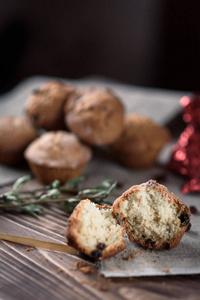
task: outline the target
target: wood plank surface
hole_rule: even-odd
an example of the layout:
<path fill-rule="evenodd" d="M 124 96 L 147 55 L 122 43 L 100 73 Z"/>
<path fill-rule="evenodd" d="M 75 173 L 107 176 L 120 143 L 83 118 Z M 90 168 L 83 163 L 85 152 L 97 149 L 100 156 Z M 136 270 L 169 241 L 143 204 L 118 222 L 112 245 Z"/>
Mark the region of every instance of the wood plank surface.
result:
<path fill-rule="evenodd" d="M 57 299 L 112 299 L 145 299 L 158 299 L 164 300 L 169 299 L 200 299 L 200 275 L 180 276 L 151 277 L 131 278 L 105 278 L 99 275 L 98 268 L 94 263 L 84 259 L 80 256 L 63 253 L 20 245 L 12 242 L 0 241 L 0 298 L 6 300 L 17 299 L 46 299 L 50 300 Z M 14 230 L 26 229 L 28 235 L 31 232 L 32 237 L 44 236 L 48 240 L 49 238 L 61 243 L 66 242 L 64 235 L 68 214 L 57 204 L 52 204 L 45 208 L 45 214 L 37 219 L 26 215 L 1 212 L 0 217 L 0 221 L 13 226 Z M 81 261 L 91 268 L 91 273 L 86 274 L 84 269 L 77 268 L 77 262 Z M 33 186 L 38 183 L 33 180 L 30 184 Z M 4 192 L 5 188 L 0 190 L 0 193 Z"/>

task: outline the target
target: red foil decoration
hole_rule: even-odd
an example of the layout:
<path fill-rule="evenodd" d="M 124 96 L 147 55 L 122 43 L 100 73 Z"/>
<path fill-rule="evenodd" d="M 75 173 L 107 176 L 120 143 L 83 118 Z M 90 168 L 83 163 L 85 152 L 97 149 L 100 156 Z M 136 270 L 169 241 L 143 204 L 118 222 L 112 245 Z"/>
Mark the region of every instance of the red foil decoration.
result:
<path fill-rule="evenodd" d="M 169 163 L 169 167 L 176 172 L 188 178 L 188 180 L 183 186 L 181 191 L 185 194 L 191 192 L 200 192 L 200 95 L 196 94 L 191 97 L 185 96 L 180 99 L 180 103 L 183 108 L 183 120 L 188 124 L 185 129 L 181 134 L 176 144 L 174 145 L 172 155 Z"/>

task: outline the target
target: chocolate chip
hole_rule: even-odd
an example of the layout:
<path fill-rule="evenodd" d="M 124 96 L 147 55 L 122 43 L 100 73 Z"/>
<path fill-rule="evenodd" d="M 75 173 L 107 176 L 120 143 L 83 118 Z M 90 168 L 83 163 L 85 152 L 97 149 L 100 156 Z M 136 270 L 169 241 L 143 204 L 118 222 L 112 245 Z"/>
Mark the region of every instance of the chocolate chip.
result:
<path fill-rule="evenodd" d="M 167 242 L 165 242 L 162 247 L 163 249 L 168 250 L 170 249 L 170 244 Z"/>
<path fill-rule="evenodd" d="M 98 243 L 97 245 L 97 249 L 102 250 L 106 249 L 105 248 L 105 244 L 103 243 Z"/>
<path fill-rule="evenodd" d="M 191 214 L 196 214 L 198 211 L 196 207 L 194 206 L 190 206 L 190 210 Z"/>
<path fill-rule="evenodd" d="M 157 242 L 150 240 L 152 239 L 146 239 L 145 242 L 146 244 L 150 244 L 151 246 L 155 246 L 153 245 Z"/>
<path fill-rule="evenodd" d="M 180 219 L 182 227 L 183 226 L 184 226 L 188 225 L 189 221 L 189 215 L 186 213 L 182 213 L 178 218 Z"/>
<path fill-rule="evenodd" d="M 123 188 L 124 184 L 121 182 L 117 182 L 116 188 Z"/>
<path fill-rule="evenodd" d="M 191 231 L 190 230 L 192 226 L 192 225 L 193 224 L 189 223 L 187 228 L 185 232 Z"/>
<path fill-rule="evenodd" d="M 99 250 L 94 250 L 94 252 L 93 250 L 91 254 L 92 256 L 96 261 L 99 257 L 103 256 L 102 255 L 102 252 Z"/>

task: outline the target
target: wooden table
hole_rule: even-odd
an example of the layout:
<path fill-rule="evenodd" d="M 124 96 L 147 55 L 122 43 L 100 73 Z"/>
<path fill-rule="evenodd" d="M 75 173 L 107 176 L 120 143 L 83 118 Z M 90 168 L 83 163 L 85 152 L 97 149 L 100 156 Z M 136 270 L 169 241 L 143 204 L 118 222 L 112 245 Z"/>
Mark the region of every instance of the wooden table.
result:
<path fill-rule="evenodd" d="M 4 241 L 0 241 L 0 297 L 5 300 L 16 299 L 49 299 L 108 299 L 164 299 L 200 299 L 200 275 L 180 276 L 150 277 L 132 278 L 105 278 L 99 275 L 98 268 L 94 263 L 84 259 L 79 255 L 73 255 L 26 246 Z M 38 232 L 59 241 L 64 241 L 64 234 L 68 215 L 59 205 L 51 204 L 45 210 L 45 215 L 41 216 L 37 219 L 21 214 L 1 213 L 0 218 L 3 218 L 5 222 L 12 223 L 13 227 L 27 228 L 32 231 L 33 236 L 37 237 Z M 83 261 L 85 266 L 91 266 L 91 273 L 87 273 L 87 268 L 76 268 L 79 261 Z M 32 180 L 29 186 L 32 188 L 38 184 L 36 180 Z M 1 194 L 10 188 L 8 187 L 0 189 Z"/>
<path fill-rule="evenodd" d="M 99 275 L 98 268 L 93 262 L 86 260 L 79 255 L 73 255 L 26 246 L 0 240 L 0 299 L 6 300 L 21 299 L 25 300 L 38 299 L 52 300 L 57 299 L 115 299 L 134 299 L 138 300 L 155 299 L 161 300 L 168 299 L 200 299 L 200 275 L 180 276 L 171 276 L 127 278 L 105 278 Z M 52 204 L 45 208 L 45 215 L 36 219 L 26 215 L 1 212 L 0 218 L 6 222 L 12 223 L 15 228 L 24 228 L 31 231 L 36 237 L 39 233 L 61 242 L 65 241 L 64 235 L 68 216 L 66 212 L 57 204 Z M 32 187 L 38 185 L 38 181 L 34 179 L 28 184 Z M 0 188 L 0 193 L 4 192 L 10 188 L 10 186 Z M 80 261 L 84 262 L 84 266 L 92 266 L 88 268 L 81 267 Z M 3 179 L 3 172 L 0 177 Z M 8 174 L 5 172 L 6 176 L 9 178 Z M 87 273 L 90 269 L 91 273 Z M 1 109 L 1 116 L 3 114 Z"/>

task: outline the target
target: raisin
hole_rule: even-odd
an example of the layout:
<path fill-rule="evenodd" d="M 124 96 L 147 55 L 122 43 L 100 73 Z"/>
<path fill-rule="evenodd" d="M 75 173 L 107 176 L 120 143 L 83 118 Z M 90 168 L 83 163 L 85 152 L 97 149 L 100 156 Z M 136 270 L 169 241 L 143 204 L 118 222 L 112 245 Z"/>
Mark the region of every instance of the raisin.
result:
<path fill-rule="evenodd" d="M 162 249 L 169 250 L 170 248 L 170 244 L 167 242 L 165 242 L 162 247 Z"/>
<path fill-rule="evenodd" d="M 188 225 L 189 221 L 189 217 L 188 213 L 182 213 L 178 218 L 180 219 L 182 227 L 183 226 L 184 226 Z"/>
<path fill-rule="evenodd" d="M 192 225 L 193 224 L 189 223 L 187 228 L 185 232 L 191 231 L 190 230 L 192 226 Z"/>
<path fill-rule="evenodd" d="M 194 206 L 190 206 L 190 210 L 191 214 L 196 214 L 197 212 L 197 208 Z"/>
<path fill-rule="evenodd" d="M 153 245 L 157 242 L 150 240 L 152 239 L 146 239 L 145 242 L 146 244 L 150 244 L 151 246 L 155 246 Z"/>
<path fill-rule="evenodd" d="M 105 244 L 103 243 L 98 243 L 97 245 L 97 249 L 102 250 L 106 249 L 105 248 Z"/>
<path fill-rule="evenodd" d="M 124 184 L 121 182 L 117 182 L 116 188 L 120 188 L 118 189 L 123 188 Z"/>
<path fill-rule="evenodd" d="M 92 256 L 96 261 L 99 257 L 103 256 L 102 255 L 102 252 L 99 250 L 94 250 L 94 252 L 93 250 L 91 254 Z"/>

